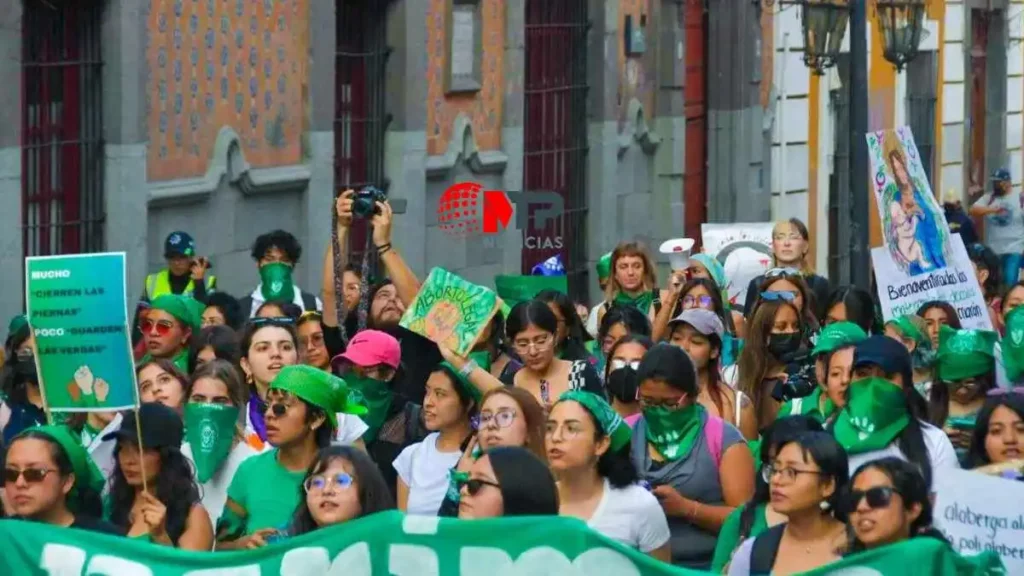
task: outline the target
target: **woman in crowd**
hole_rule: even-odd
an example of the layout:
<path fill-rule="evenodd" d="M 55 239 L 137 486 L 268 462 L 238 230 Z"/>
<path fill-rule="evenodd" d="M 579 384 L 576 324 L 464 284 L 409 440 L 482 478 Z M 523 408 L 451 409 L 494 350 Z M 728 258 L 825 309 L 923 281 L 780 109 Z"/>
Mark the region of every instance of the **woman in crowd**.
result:
<path fill-rule="evenodd" d="M 458 518 L 463 519 L 480 519 L 507 516 L 553 516 L 559 513 L 558 493 L 554 478 L 546 463 L 524 448 L 508 446 L 493 448 L 474 462 L 467 477 L 460 480 L 460 500 Z"/>
<path fill-rule="evenodd" d="M 930 537 L 946 542 L 940 531 L 932 527 L 933 515 L 932 500 L 928 483 L 914 464 L 894 456 L 870 461 L 859 467 L 851 478 L 849 496 L 846 500 L 849 530 L 849 542 L 846 548 L 849 555 L 918 537 Z"/>
<path fill-rule="evenodd" d="M 789 269 L 797 271 L 813 294 L 813 305 L 809 311 L 814 317 L 823 317 L 815 307 L 827 301 L 830 288 L 828 280 L 814 273 L 809 261 L 810 237 L 806 225 L 798 219 L 792 218 L 788 220 L 777 222 L 773 228 L 772 239 L 772 267 L 776 269 Z M 753 315 L 755 302 L 761 293 L 760 287 L 768 276 L 767 274 L 752 279 L 746 292 L 745 314 L 748 318 Z"/>
<path fill-rule="evenodd" d="M 737 339 L 745 338 L 745 319 L 742 310 L 737 310 L 730 301 L 728 291 L 728 280 L 723 266 L 716 258 L 708 254 L 700 253 L 691 256 L 689 272 L 692 279 L 699 278 L 711 280 L 720 292 L 722 301 L 732 319 L 732 324 L 735 328 L 735 335 Z"/>
<path fill-rule="evenodd" d="M 936 352 L 928 335 L 926 322 L 922 317 L 911 315 L 906 315 L 895 318 L 886 324 L 884 334 L 889 337 L 901 342 L 907 349 L 910 354 L 912 362 L 914 387 L 927 401 L 930 397 L 935 375 Z"/>
<path fill-rule="evenodd" d="M 294 324 L 299 318 L 303 312 L 303 309 L 294 303 L 281 301 L 268 301 L 260 305 L 257 309 L 254 318 L 259 319 L 275 319 L 287 323 Z"/>
<path fill-rule="evenodd" d="M 977 418 L 977 423 L 972 435 L 967 467 L 974 468 L 1016 462 L 1017 474 L 1010 475 L 1018 479 L 1024 471 L 1024 425 L 1024 389 L 1017 389 L 1010 391 L 991 391 Z"/>
<path fill-rule="evenodd" d="M 743 392 L 733 389 L 723 381 L 719 367 L 719 361 L 723 346 L 724 330 L 720 317 L 712 311 L 702 308 L 691 308 L 686 310 L 669 324 L 671 332 L 670 342 L 686 351 L 693 361 L 697 370 L 699 391 L 698 400 L 711 414 L 733 424 L 749 440 L 757 439 L 757 417 L 753 405 Z"/>
<path fill-rule="evenodd" d="M 104 439 L 117 441 L 115 452 L 116 462 L 111 479 L 109 520 L 132 537 L 185 550 L 210 551 L 214 542 L 211 519 L 200 501 L 199 490 L 194 480 L 191 466 L 180 450 L 183 437 L 183 427 L 180 415 L 167 406 L 157 403 L 143 403 L 138 410 L 126 413 L 119 429 L 107 435 Z"/>
<path fill-rule="evenodd" d="M 301 363 L 323 370 L 330 370 L 331 357 L 325 344 L 324 335 L 322 327 L 322 313 L 315 311 L 308 311 L 300 315 L 296 324 L 299 358 Z"/>
<path fill-rule="evenodd" d="M 349 446 L 331 446 L 321 450 L 305 475 L 302 484 L 304 495 L 288 530 L 288 536 L 299 536 L 315 530 L 347 522 L 396 508 L 389 488 L 375 463 L 362 450 Z"/>
<path fill-rule="evenodd" d="M 793 269 L 784 268 L 782 269 L 771 269 L 766 272 L 764 281 L 758 286 L 758 294 L 753 304 L 754 308 L 748 317 L 755 315 L 758 307 L 765 301 L 787 301 L 795 306 L 805 326 L 805 338 L 820 328 L 816 309 L 821 305 L 814 301 L 815 295 L 807 284 L 802 276 Z"/>
<path fill-rule="evenodd" d="M 206 307 L 201 315 L 203 328 L 216 325 L 224 325 L 236 331 L 242 327 L 245 318 L 237 299 L 226 293 L 220 292 L 213 292 L 207 296 L 205 303 Z"/>
<path fill-rule="evenodd" d="M 876 317 L 874 299 L 871 294 L 860 288 L 847 286 L 836 288 L 831 293 L 824 309 L 825 315 L 823 324 L 826 326 L 836 322 L 850 322 L 856 325 L 867 334 L 878 334 L 882 332 L 882 328 Z"/>
<path fill-rule="evenodd" d="M 742 544 L 733 558 L 728 573 L 745 576 L 749 574 L 795 574 L 805 572 L 837 561 L 846 539 L 843 511 L 839 506 L 849 478 L 848 459 L 843 449 L 829 433 L 808 431 L 779 445 L 778 452 L 772 464 L 762 468 L 762 477 L 770 484 L 771 494 L 770 501 L 774 510 L 786 516 L 786 522 L 775 526 Z"/>
<path fill-rule="evenodd" d="M 937 360 L 937 372 L 941 385 L 932 389 L 929 412 L 931 422 L 941 423 L 956 451 L 961 465 L 965 464 L 977 416 L 985 401 L 987 392 L 995 386 L 995 365 L 993 351 L 998 335 L 994 332 L 975 330 L 955 330 L 944 325 L 940 330 L 940 342 Z"/>
<path fill-rule="evenodd" d="M 190 375 L 201 365 L 215 359 L 225 360 L 238 367 L 241 357 L 241 353 L 239 337 L 236 331 L 224 325 L 211 325 L 203 328 L 190 342 L 190 350 L 188 363 Z"/>
<path fill-rule="evenodd" d="M 1002 332 L 1001 318 L 999 312 L 1001 307 L 1000 298 L 1002 289 L 1002 268 L 999 256 L 994 253 L 991 248 L 979 243 L 967 245 L 967 251 L 973 267 L 978 283 L 982 290 L 984 299 L 991 317 L 992 325 L 998 332 Z"/>
<path fill-rule="evenodd" d="M 124 531 L 102 520 L 102 505 L 100 493 L 105 479 L 70 430 L 60 426 L 38 426 L 23 431 L 9 442 L 4 457 L 4 475 L 3 488 L 5 492 L 6 514 L 11 517 L 54 525 L 110 534 L 122 535 Z"/>
<path fill-rule="evenodd" d="M 593 529 L 628 546 L 666 562 L 671 561 L 670 534 L 665 514 L 652 494 L 636 484 L 638 474 L 629 456 L 630 426 L 601 398 L 589 392 L 573 391 L 562 395 L 551 410 L 546 423 L 546 441 L 548 461 L 557 479 L 561 515 L 581 518 Z"/>
<path fill-rule="evenodd" d="M 619 415 L 623 417 L 631 427 L 640 416 L 641 410 L 638 400 L 638 389 L 639 383 L 636 370 L 647 351 L 654 345 L 646 336 L 628 335 L 618 340 L 610 349 L 604 377 L 606 391 L 613 407 Z"/>
<path fill-rule="evenodd" d="M 698 401 L 699 392 L 695 366 L 684 350 L 668 344 L 656 344 L 645 356 L 638 368 L 639 396 L 644 413 L 634 426 L 631 444 L 631 457 L 642 478 L 651 484 L 668 519 L 671 536 L 672 564 L 705 570 L 710 564 L 717 534 L 729 513 L 752 496 L 754 469 L 752 456 L 739 431 L 729 423 L 709 415 Z"/>
<path fill-rule="evenodd" d="M 186 442 L 182 446 L 182 454 L 194 465 L 202 496 L 202 502 L 215 527 L 221 515 L 227 498 L 227 491 L 240 465 L 258 452 L 244 441 L 241 428 L 238 423 L 241 412 L 246 406 L 248 392 L 237 368 L 231 362 L 217 359 L 204 364 L 197 369 L 186 392 L 187 402 L 184 408 L 185 436 Z M 210 437 L 214 438 L 213 446 L 207 446 Z"/>
<path fill-rule="evenodd" d="M 480 393 L 473 387 L 462 383 L 459 375 L 444 364 L 438 366 L 428 379 L 427 390 L 423 403 L 423 416 L 425 426 L 430 433 L 420 442 L 405 448 L 394 461 L 393 465 L 398 475 L 397 486 L 397 502 L 399 510 L 416 515 L 436 515 L 445 496 L 449 483 L 449 472 L 457 465 L 465 445 L 472 433 L 471 418 L 476 414 Z"/>
<path fill-rule="evenodd" d="M 600 345 L 603 356 L 607 359 L 613 345 L 622 338 L 631 335 L 642 336 L 650 339 L 652 332 L 652 327 L 650 319 L 634 307 L 622 305 L 612 305 L 603 316 L 597 334 L 597 339 Z"/>
<path fill-rule="evenodd" d="M 0 430 L 3 438 L 12 439 L 26 429 L 45 424 L 47 420 L 43 407 L 43 399 L 40 391 L 34 353 L 34 343 L 26 316 L 15 316 L 10 322 L 4 348 L 5 361 L 0 383 L 0 390 L 3 400 L 0 404 Z"/>
<path fill-rule="evenodd" d="M 889 456 L 902 457 L 918 466 L 930 486 L 933 478 L 943 470 L 959 467 L 953 447 L 943 431 L 925 422 L 926 408 L 924 401 L 912 386 L 912 367 L 909 354 L 901 343 L 884 336 L 873 336 L 857 344 L 854 352 L 853 379 L 847 392 L 847 403 L 831 426 L 831 430 L 849 455 L 851 471 L 866 462 Z"/>
<path fill-rule="evenodd" d="M 932 343 L 932 347 L 937 350 L 938 346 L 938 342 L 939 328 L 943 325 L 947 325 L 955 329 L 961 329 L 962 327 L 958 316 L 955 309 L 952 305 L 945 301 L 936 300 L 927 302 L 921 305 L 915 314 L 925 320 L 927 334 Z"/>
<path fill-rule="evenodd" d="M 1014 340 L 1015 330 L 1024 330 L 1024 312 L 1016 311 L 1024 300 L 1024 282 L 1018 282 L 1006 290 L 1001 300 L 1001 322 L 1004 329 L 1004 337 L 1001 342 L 997 343 L 995 350 L 996 366 L 996 385 L 1002 389 L 1008 389 L 1024 385 L 1024 342 Z"/>
<path fill-rule="evenodd" d="M 580 360 L 590 361 L 596 365 L 596 359 L 592 358 L 586 347 L 586 342 L 588 338 L 585 328 L 575 311 L 575 307 L 571 299 L 565 294 L 556 290 L 543 290 L 536 295 L 535 299 L 546 304 L 555 316 L 557 321 L 556 344 L 556 354 L 560 359 L 573 361 Z"/>
<path fill-rule="evenodd" d="M 268 407 L 265 416 L 267 439 L 273 449 L 247 459 L 239 466 L 228 489 L 226 503 L 217 528 L 218 550 L 238 550 L 262 547 L 278 538 L 285 531 L 300 503 L 302 483 L 321 450 L 330 445 L 338 425 L 337 414 L 361 413 L 363 409 L 351 395 L 345 382 L 327 372 L 303 365 L 285 366 L 272 382 L 267 394 Z"/>
<path fill-rule="evenodd" d="M 169 360 L 157 358 L 152 358 L 143 362 L 136 367 L 136 373 L 139 389 L 139 396 L 140 402 L 154 402 L 159 403 L 173 410 L 180 415 L 187 397 L 186 392 L 189 385 L 189 378 Z"/>
<path fill-rule="evenodd" d="M 783 300 L 769 300 L 761 303 L 748 325 L 748 336 L 738 363 L 738 389 L 752 400 L 757 418 L 757 427 L 762 428 L 773 422 L 781 404 L 776 398 L 783 396 L 775 391 L 786 384 L 791 384 L 789 364 L 800 356 L 804 347 L 804 325 L 794 304 Z"/>
<path fill-rule="evenodd" d="M 784 403 L 779 411 L 778 418 L 796 414 L 809 416 L 823 423 L 830 419 L 835 413 L 845 405 L 845 395 L 850 382 L 854 345 L 867 338 L 867 334 L 859 325 L 846 321 L 837 321 L 826 326 L 820 334 L 811 355 L 815 362 L 816 377 L 818 385 L 809 396 L 795 398 Z"/>
<path fill-rule="evenodd" d="M 266 441 L 266 430 L 264 416 L 267 410 L 266 396 L 271 383 L 284 367 L 298 363 L 297 340 L 294 328 L 291 324 L 274 319 L 253 320 L 246 326 L 241 339 L 242 356 L 240 366 L 245 376 L 245 380 L 250 390 L 246 414 L 246 441 L 258 451 L 264 450 Z"/>
<path fill-rule="evenodd" d="M 667 290 L 667 296 L 669 300 L 657 314 L 652 332 L 652 340 L 657 341 L 670 339 L 674 331 L 670 326 L 683 311 L 694 309 L 708 310 L 718 316 L 724 328 L 721 350 L 721 367 L 733 365 L 738 354 L 738 340 L 735 336 L 736 330 L 732 320 L 732 315 L 723 302 L 721 292 L 711 279 L 699 278 L 691 278 L 678 290 Z M 671 309 L 679 309 L 678 313 L 670 316 Z M 673 306 L 676 301 L 680 306 Z"/>
<path fill-rule="evenodd" d="M 522 367 L 522 363 L 515 358 L 505 341 L 505 323 L 503 314 L 499 313 L 494 315 L 487 327 L 481 335 L 478 343 L 468 357 L 493 376 L 507 385 L 512 385 L 516 372 Z"/>
<path fill-rule="evenodd" d="M 638 242 L 622 242 L 613 250 L 611 258 L 611 276 L 605 290 L 605 301 L 598 314 L 599 326 L 604 315 L 613 304 L 617 304 L 633 306 L 652 321 L 656 314 L 655 301 L 659 293 L 654 264 L 643 245 Z"/>

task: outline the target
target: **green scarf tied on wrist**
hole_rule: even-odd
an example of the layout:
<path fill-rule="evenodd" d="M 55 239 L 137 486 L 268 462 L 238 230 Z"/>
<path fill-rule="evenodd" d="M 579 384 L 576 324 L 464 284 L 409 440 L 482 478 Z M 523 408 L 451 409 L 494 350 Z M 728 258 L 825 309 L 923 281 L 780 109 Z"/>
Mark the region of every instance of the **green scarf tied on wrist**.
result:
<path fill-rule="evenodd" d="M 654 297 L 654 291 L 646 290 L 634 298 L 621 291 L 617 293 L 614 299 L 614 304 L 632 306 L 638 309 L 645 315 L 649 313 Z"/>
<path fill-rule="evenodd" d="M 643 409 L 643 415 L 646 426 L 646 439 L 662 457 L 669 461 L 676 461 L 687 457 L 691 452 L 702 429 L 706 416 L 706 409 L 698 403 L 682 408 L 671 408 L 660 406 L 647 407 Z"/>
<path fill-rule="evenodd" d="M 372 378 L 364 377 L 352 373 L 345 376 L 345 381 L 349 387 L 361 400 L 367 408 L 367 413 L 360 416 L 368 428 L 363 437 L 364 441 L 368 444 L 376 440 L 378 434 L 389 414 L 394 395 L 389 383 Z"/>
<path fill-rule="evenodd" d="M 859 454 L 884 449 L 893 442 L 908 424 L 910 419 L 903 390 L 898 386 L 882 378 L 872 377 L 851 382 L 848 392 L 848 404 L 838 415 L 833 431 L 837 440 L 850 455 Z"/>

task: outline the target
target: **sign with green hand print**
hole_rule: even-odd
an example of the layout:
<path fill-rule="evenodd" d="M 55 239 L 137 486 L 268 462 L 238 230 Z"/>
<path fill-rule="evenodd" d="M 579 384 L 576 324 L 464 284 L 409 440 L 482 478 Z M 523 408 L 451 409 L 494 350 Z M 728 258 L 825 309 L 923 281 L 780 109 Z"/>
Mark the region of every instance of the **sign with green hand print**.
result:
<path fill-rule="evenodd" d="M 502 305 L 501 299 L 490 289 L 477 285 L 441 268 L 433 268 L 415 298 L 401 319 L 400 325 L 448 348 L 460 356 L 467 356 Z"/>

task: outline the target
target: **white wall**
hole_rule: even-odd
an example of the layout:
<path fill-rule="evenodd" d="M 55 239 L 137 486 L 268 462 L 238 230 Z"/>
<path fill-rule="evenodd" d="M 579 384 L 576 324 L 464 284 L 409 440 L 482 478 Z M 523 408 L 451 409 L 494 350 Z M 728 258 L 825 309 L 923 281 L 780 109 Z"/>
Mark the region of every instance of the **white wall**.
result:
<path fill-rule="evenodd" d="M 803 43 L 800 10 L 791 5 L 777 6 L 775 7 L 774 78 L 775 93 L 778 97 L 775 103 L 775 119 L 773 127 L 772 168 L 772 219 L 776 220 L 793 217 L 808 222 L 808 176 L 809 166 L 808 129 L 810 116 L 808 95 L 811 78 L 810 72 L 803 62 Z M 783 141 L 785 145 L 785 159 L 783 164 Z"/>
<path fill-rule="evenodd" d="M 1024 179 L 1024 111 L 1024 50 L 1024 0 L 1013 0 L 1007 11 L 1008 32 L 1007 55 L 1007 96 L 1006 141 L 1010 161 L 1009 165 L 1015 189 L 1021 190 L 1021 184 Z"/>
<path fill-rule="evenodd" d="M 965 54 L 964 41 L 966 28 L 965 9 L 963 2 L 959 0 L 948 0 L 945 9 L 943 58 L 942 97 L 942 147 L 940 159 L 941 187 L 940 195 L 949 189 L 958 190 L 965 198 L 964 158 L 966 154 L 965 101 Z"/>

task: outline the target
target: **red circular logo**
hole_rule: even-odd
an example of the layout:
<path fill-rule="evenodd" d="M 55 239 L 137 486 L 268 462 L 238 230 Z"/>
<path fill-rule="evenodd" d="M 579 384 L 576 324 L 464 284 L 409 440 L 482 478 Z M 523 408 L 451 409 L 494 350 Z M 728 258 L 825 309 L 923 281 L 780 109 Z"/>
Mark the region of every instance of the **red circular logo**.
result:
<path fill-rule="evenodd" d="M 451 186 L 440 197 L 437 210 L 438 223 L 442 231 L 454 236 L 463 237 L 472 234 L 480 233 L 482 230 L 480 213 L 481 209 L 481 187 L 474 183 L 464 183 Z"/>

